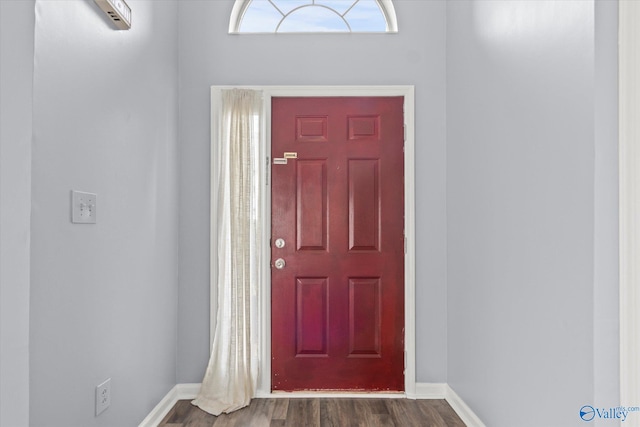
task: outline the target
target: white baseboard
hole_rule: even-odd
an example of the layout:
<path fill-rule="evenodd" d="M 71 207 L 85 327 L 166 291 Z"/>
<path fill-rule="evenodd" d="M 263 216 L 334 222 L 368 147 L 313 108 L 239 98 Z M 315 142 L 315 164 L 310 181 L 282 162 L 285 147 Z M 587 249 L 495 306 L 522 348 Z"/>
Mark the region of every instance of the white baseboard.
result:
<path fill-rule="evenodd" d="M 315 397 L 319 398 L 326 397 L 365 398 L 396 398 L 423 399 L 445 399 L 453 409 L 468 427 L 486 427 L 485 425 L 447 383 L 415 383 L 415 394 L 386 394 L 372 393 L 368 394 L 350 393 L 346 394 L 316 393 L 272 393 L 256 396 L 260 398 Z M 179 400 L 186 400 L 195 399 L 202 384 L 176 384 L 158 404 L 146 418 L 137 427 L 156 427 Z"/>
<path fill-rule="evenodd" d="M 480 419 L 459 396 L 455 392 L 447 383 L 446 388 L 446 395 L 445 399 L 466 425 L 468 427 L 486 427 L 484 423 Z"/>
<path fill-rule="evenodd" d="M 447 383 L 415 383 L 415 393 L 411 394 L 407 393 L 407 398 L 412 399 L 446 399 Z"/>
<path fill-rule="evenodd" d="M 139 425 L 138 427 L 156 427 L 179 400 L 188 400 L 195 399 L 200 390 L 201 384 L 176 384 Z"/>
<path fill-rule="evenodd" d="M 190 384 L 177 384 L 178 392 L 178 400 L 191 400 L 196 398 L 199 392 L 201 387 L 201 383 L 192 383 Z"/>

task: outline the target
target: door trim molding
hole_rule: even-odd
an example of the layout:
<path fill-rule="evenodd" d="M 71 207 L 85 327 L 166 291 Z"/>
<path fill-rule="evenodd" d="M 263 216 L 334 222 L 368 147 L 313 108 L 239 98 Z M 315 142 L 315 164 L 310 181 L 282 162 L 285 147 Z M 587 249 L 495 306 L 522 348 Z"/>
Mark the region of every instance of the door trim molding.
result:
<path fill-rule="evenodd" d="M 640 252 L 640 186 L 640 170 L 636 167 L 640 162 L 640 124 L 636 119 L 640 111 L 640 80 L 638 76 L 640 69 L 640 56 L 637 52 L 640 47 L 640 32 L 637 27 L 637 23 L 640 18 L 640 4 L 633 1 L 620 1 L 619 6 L 619 163 L 620 255 L 620 402 L 621 406 L 636 405 L 640 400 L 640 371 L 638 364 L 640 357 L 640 341 L 637 336 L 640 332 L 640 317 L 637 312 L 640 307 L 640 267 L 637 262 Z"/>
<path fill-rule="evenodd" d="M 270 379 L 271 375 L 270 282 L 270 249 L 269 244 L 270 234 L 270 179 L 267 159 L 270 154 L 271 142 L 271 97 L 323 97 L 404 96 L 405 141 L 404 156 L 404 200 L 406 249 L 404 270 L 405 276 L 404 290 L 405 314 L 405 351 L 406 355 L 405 378 L 405 396 L 410 397 L 416 396 L 415 305 L 415 147 L 415 104 L 414 85 L 394 85 L 392 86 L 211 86 L 211 129 L 212 147 L 215 147 L 219 140 L 217 121 L 220 113 L 221 91 L 225 89 L 240 88 L 259 90 L 263 92 L 264 122 L 262 126 L 261 151 L 262 164 L 260 173 L 263 205 L 261 207 L 263 238 L 264 245 L 262 255 L 264 260 L 259 295 L 260 360 L 257 396 L 271 395 Z M 216 293 L 212 280 L 211 293 L 211 317 L 210 342 L 212 342 L 216 316 L 215 309 Z M 212 173 L 212 201 L 211 218 L 212 224 L 217 223 L 214 193 L 216 182 Z M 216 259 L 217 255 L 215 245 L 211 244 L 211 260 Z M 212 227 L 211 243 L 216 242 L 215 227 Z M 212 165 L 216 164 L 214 158 L 216 150 L 211 149 Z M 287 393 L 288 396 L 295 397 L 297 393 Z"/>

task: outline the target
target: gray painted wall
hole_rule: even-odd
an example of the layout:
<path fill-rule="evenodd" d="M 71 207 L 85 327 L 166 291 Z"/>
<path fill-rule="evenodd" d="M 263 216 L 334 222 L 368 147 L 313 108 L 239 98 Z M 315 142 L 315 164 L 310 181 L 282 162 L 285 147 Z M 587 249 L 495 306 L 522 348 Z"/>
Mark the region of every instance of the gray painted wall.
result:
<path fill-rule="evenodd" d="M 617 331 L 617 236 L 616 43 L 615 3 L 571 2 L 523 2 L 457 1 L 448 3 L 447 58 L 448 314 L 448 380 L 451 386 L 489 426 L 582 426 L 578 411 L 583 404 L 616 405 L 618 352 Z"/>
<path fill-rule="evenodd" d="M 34 16 L 34 1 L 0 1 L 0 427 L 29 426 L 29 293 L 31 178 L 31 147 L 32 103 Z"/>
<path fill-rule="evenodd" d="M 178 161 L 177 126 L 177 1 L 131 1 L 134 26 L 131 31 L 115 31 L 93 1 L 36 1 L 33 139 L 32 200 L 30 415 L 32 426 L 136 426 L 175 384 L 177 332 L 177 207 Z M 97 225 L 74 225 L 70 223 L 70 189 L 97 193 Z M 93 415 L 95 386 L 107 378 L 112 378 L 111 407 L 97 418 Z"/>
<path fill-rule="evenodd" d="M 445 120 L 445 59 L 446 1 L 396 1 L 395 6 L 401 31 L 394 35 L 242 35 L 227 35 L 232 1 L 201 1 L 181 0 L 179 4 L 180 39 L 179 52 L 181 98 L 179 131 L 181 148 L 180 215 L 180 288 L 178 338 L 178 382 L 201 382 L 209 355 L 209 283 L 210 123 L 209 88 L 213 85 L 385 85 L 393 84 L 415 85 L 416 94 L 416 213 L 417 269 L 416 273 L 417 337 L 417 380 L 421 382 L 445 382 L 447 369 L 446 338 L 446 299 Z"/>

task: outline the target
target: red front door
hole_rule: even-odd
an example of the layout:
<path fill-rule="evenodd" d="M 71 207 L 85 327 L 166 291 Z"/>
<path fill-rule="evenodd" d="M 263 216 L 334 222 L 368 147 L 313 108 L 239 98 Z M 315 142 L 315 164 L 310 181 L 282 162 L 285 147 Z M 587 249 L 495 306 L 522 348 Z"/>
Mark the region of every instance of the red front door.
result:
<path fill-rule="evenodd" d="M 404 390 L 404 222 L 403 97 L 378 97 L 340 98 L 318 97 L 314 98 L 274 98 L 272 102 L 272 247 L 271 251 L 272 385 L 272 390 Z"/>

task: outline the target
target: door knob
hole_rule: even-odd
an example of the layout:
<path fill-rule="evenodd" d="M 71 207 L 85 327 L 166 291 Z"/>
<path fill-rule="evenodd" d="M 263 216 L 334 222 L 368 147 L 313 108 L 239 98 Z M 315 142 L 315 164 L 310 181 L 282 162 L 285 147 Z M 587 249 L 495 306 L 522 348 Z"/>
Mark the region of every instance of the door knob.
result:
<path fill-rule="evenodd" d="M 286 265 L 285 260 L 281 258 L 277 258 L 279 259 L 275 260 L 274 265 L 276 269 L 283 269 Z"/>

